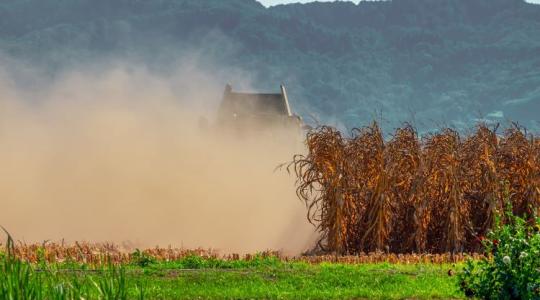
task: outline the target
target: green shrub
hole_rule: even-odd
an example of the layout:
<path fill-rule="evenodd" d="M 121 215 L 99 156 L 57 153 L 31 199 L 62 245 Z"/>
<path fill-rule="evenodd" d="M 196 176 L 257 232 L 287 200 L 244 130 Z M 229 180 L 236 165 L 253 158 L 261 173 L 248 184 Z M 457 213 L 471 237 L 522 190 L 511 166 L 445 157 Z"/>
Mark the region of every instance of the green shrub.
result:
<path fill-rule="evenodd" d="M 485 258 L 479 261 L 469 260 L 459 278 L 461 290 L 468 296 L 472 296 L 484 299 L 540 299 L 540 219 L 531 219 L 527 222 L 522 218 L 513 215 L 510 210 L 506 214 L 506 223 L 502 224 L 500 218 L 497 219 L 495 228 L 483 241 L 485 254 Z"/>
<path fill-rule="evenodd" d="M 132 253 L 131 258 L 131 263 L 138 266 L 143 268 L 155 263 L 156 259 L 153 257 L 144 252 L 139 250 L 140 249 L 137 249 Z"/>
<path fill-rule="evenodd" d="M 207 261 L 203 258 L 201 256 L 195 255 L 189 255 L 182 259 L 182 261 L 184 268 L 189 269 L 202 269 L 207 267 Z"/>

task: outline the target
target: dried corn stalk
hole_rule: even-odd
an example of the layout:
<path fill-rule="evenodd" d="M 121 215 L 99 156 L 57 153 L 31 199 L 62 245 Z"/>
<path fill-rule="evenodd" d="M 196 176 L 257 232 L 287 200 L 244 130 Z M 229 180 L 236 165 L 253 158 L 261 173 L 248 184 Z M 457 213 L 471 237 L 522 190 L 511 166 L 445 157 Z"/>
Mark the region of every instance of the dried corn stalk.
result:
<path fill-rule="evenodd" d="M 481 237 L 493 226 L 494 217 L 504 209 L 506 204 L 511 204 L 516 214 L 531 216 L 540 212 L 540 142 L 538 137 L 527 134 L 524 129 L 514 126 L 504 132 L 502 137 L 497 136 L 496 130 L 480 124 L 474 133 L 463 137 L 454 130 L 445 129 L 420 139 L 412 126 L 406 125 L 396 131 L 391 139 L 385 140 L 377 122 L 370 126 L 353 130 L 352 137 L 345 137 L 338 131 L 330 127 L 320 127 L 307 134 L 308 155 L 296 156 L 289 167 L 293 167 L 297 176 L 298 195 L 308 206 L 308 218 L 322 233 L 321 245 L 328 250 L 337 253 L 355 253 L 384 250 L 398 253 L 411 252 L 448 252 L 473 251 L 479 249 Z M 504 194 L 509 194 L 509 203 L 503 203 Z"/>

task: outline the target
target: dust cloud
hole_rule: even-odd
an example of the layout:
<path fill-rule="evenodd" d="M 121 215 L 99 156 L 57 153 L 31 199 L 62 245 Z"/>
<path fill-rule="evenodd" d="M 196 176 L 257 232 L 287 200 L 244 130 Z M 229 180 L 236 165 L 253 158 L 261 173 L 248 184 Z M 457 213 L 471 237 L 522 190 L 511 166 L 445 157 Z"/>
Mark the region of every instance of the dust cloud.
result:
<path fill-rule="evenodd" d="M 305 221 L 305 208 L 295 196 L 294 177 L 283 171 L 275 171 L 276 166 L 291 159 L 293 154 L 303 151 L 301 140 L 276 135 L 235 136 L 212 126 L 213 114 L 221 98 L 224 85 L 207 73 L 191 69 L 164 76 L 155 75 L 143 68 L 119 66 L 101 70 L 67 73 L 38 88 L 27 90 L 12 80 L 6 72 L 0 75 L 0 225 L 6 227 L 16 239 L 29 243 L 53 240 L 129 243 L 138 247 L 168 246 L 190 248 L 200 247 L 216 249 L 223 252 L 253 252 L 272 249 L 297 254 L 312 245 L 314 228 Z M 197 122 L 202 115 L 211 123 L 208 129 L 200 129 Z"/>

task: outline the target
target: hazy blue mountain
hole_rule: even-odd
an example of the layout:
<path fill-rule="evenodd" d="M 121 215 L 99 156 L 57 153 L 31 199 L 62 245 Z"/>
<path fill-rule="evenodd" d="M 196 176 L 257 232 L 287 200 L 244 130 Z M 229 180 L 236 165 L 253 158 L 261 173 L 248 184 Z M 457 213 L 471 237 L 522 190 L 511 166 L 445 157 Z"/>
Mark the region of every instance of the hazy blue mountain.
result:
<path fill-rule="evenodd" d="M 424 129 L 444 124 L 465 128 L 477 119 L 486 119 L 493 122 L 513 119 L 534 130 L 540 130 L 540 5 L 528 4 L 521 0 L 403 0 L 362 2 L 358 5 L 345 2 L 282 5 L 268 8 L 252 0 L 4 0 L 0 4 L 0 50 L 10 56 L 35 64 L 53 73 L 61 69 L 81 62 L 118 57 L 129 57 L 165 71 L 172 59 L 195 50 L 210 63 L 241 69 L 252 76 L 256 88 L 275 89 L 280 82 L 287 83 L 294 108 L 307 119 L 311 114 L 321 121 L 351 127 L 365 124 L 369 120 L 381 114 L 386 127 L 394 127 L 402 121 L 416 121 L 418 126 Z"/>

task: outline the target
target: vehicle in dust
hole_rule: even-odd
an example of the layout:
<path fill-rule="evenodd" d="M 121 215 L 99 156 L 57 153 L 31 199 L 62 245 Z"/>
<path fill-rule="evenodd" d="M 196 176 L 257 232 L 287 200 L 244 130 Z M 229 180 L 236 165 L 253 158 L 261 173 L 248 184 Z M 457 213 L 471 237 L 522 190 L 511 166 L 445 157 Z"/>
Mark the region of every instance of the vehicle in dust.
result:
<path fill-rule="evenodd" d="M 293 131 L 300 132 L 303 126 L 301 118 L 291 112 L 286 90 L 282 84 L 280 87 L 280 93 L 249 93 L 233 91 L 231 85 L 227 84 L 224 91 L 223 98 L 218 110 L 217 117 L 217 127 L 230 129 L 241 132 L 252 131 L 256 131 L 268 129 L 283 129 Z"/>

